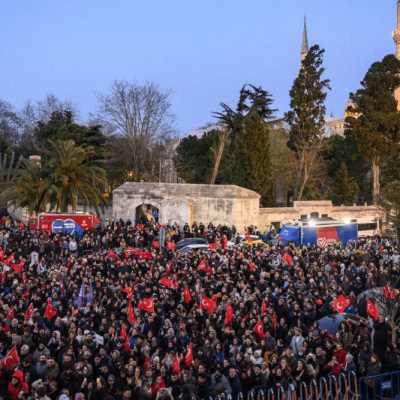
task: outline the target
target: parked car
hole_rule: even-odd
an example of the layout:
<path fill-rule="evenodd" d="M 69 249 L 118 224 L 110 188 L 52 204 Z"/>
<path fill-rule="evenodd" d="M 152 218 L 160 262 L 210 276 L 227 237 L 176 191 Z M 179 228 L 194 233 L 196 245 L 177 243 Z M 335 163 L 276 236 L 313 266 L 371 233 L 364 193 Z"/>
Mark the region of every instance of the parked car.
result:
<path fill-rule="evenodd" d="M 180 254 L 181 253 L 187 254 L 190 250 L 198 251 L 200 250 L 202 251 L 206 251 L 210 249 L 209 245 L 207 244 L 191 244 L 179 249 Z"/>
<path fill-rule="evenodd" d="M 187 238 L 180 240 L 176 245 L 176 250 L 180 249 L 189 245 L 200 244 L 206 244 L 208 243 L 207 239 L 203 238 Z"/>

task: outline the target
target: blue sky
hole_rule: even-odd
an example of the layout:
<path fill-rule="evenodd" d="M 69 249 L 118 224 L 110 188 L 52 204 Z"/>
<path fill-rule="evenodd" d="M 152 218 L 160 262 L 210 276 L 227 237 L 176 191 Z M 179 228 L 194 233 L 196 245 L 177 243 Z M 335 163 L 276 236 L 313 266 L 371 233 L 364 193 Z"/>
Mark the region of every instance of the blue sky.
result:
<path fill-rule="evenodd" d="M 133 81 L 157 80 L 161 87 L 173 89 L 173 111 L 177 114 L 179 131 L 183 134 L 212 120 L 211 111 L 220 111 L 219 102 L 235 107 L 240 89 L 245 83 L 261 86 L 272 94 L 279 116 L 287 111 L 289 103 L 288 93 L 299 68 L 303 18 L 307 16 L 309 45 L 317 44 L 325 49 L 325 77 L 330 79 L 332 88 L 326 102 L 328 112 L 342 118 L 350 90 L 355 91 L 371 63 L 396 50 L 390 33 L 396 28 L 396 0 L 149 0 L 58 0 L 10 1 L 2 0 L 0 6 L 0 97 L 20 109 L 27 99 L 38 100 L 50 91 L 63 100 L 71 100 L 77 104 L 83 120 L 96 106 L 95 92 L 105 92 L 114 79 Z"/>

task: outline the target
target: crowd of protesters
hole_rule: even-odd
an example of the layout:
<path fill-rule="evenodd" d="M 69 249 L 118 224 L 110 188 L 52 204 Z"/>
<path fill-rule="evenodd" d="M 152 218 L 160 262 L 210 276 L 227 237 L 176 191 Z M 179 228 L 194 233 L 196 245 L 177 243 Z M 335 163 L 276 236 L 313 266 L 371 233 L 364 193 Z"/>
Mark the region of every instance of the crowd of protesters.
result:
<path fill-rule="evenodd" d="M 399 274 L 400 255 L 390 239 L 378 236 L 358 243 L 328 246 L 324 249 L 313 246 L 256 246 L 251 243 L 225 248 L 227 242 L 239 235 L 235 227 L 198 224 L 166 227 L 166 241 L 170 243 L 160 253 L 159 224 L 151 223 L 135 226 L 129 221 L 118 221 L 79 237 L 68 233 L 31 232 L 24 225 L 4 216 L 0 229 L 0 329 L 0 396 L 13 400 L 34 398 L 44 400 L 132 400 L 225 398 L 230 394 L 235 400 L 240 392 L 246 398 L 249 391 L 285 388 L 319 378 L 351 371 L 358 376 L 369 376 L 400 368 L 400 355 L 385 314 L 373 319 L 368 313 L 365 291 L 369 290 L 369 301 L 376 302 L 373 289 L 392 284 L 394 297 Z M 356 323 L 344 319 L 335 335 L 320 327 L 319 319 L 338 312 L 332 307 L 339 295 L 345 296 L 349 304 L 346 311 L 359 316 Z M 191 236 L 205 237 L 212 246 L 208 251 L 194 250 L 182 254 L 170 244 Z M 248 227 L 250 234 L 262 236 L 255 227 Z"/>

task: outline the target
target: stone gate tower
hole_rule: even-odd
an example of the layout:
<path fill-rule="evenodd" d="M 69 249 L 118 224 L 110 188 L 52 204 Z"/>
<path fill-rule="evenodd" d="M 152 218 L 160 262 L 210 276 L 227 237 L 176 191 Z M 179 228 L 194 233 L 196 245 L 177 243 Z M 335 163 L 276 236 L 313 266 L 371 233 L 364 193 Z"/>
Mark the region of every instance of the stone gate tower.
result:
<path fill-rule="evenodd" d="M 397 3 L 397 28 L 392 32 L 394 43 L 395 41 L 396 47 L 396 58 L 400 60 L 400 0 L 398 0 Z M 395 99 L 397 100 L 398 106 L 398 110 L 400 110 L 400 88 L 395 89 Z"/>

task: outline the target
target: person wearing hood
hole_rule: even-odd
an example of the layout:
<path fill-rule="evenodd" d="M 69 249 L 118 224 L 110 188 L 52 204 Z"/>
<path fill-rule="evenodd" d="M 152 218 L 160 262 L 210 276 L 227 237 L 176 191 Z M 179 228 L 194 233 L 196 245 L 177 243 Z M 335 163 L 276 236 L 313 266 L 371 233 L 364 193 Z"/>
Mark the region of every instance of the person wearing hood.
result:
<path fill-rule="evenodd" d="M 24 382 L 24 376 L 22 371 L 18 370 L 17 371 L 13 373 L 11 381 L 8 386 L 8 395 L 10 400 L 18 400 L 18 394 L 22 391 L 29 391 L 29 387 L 27 383 Z"/>

